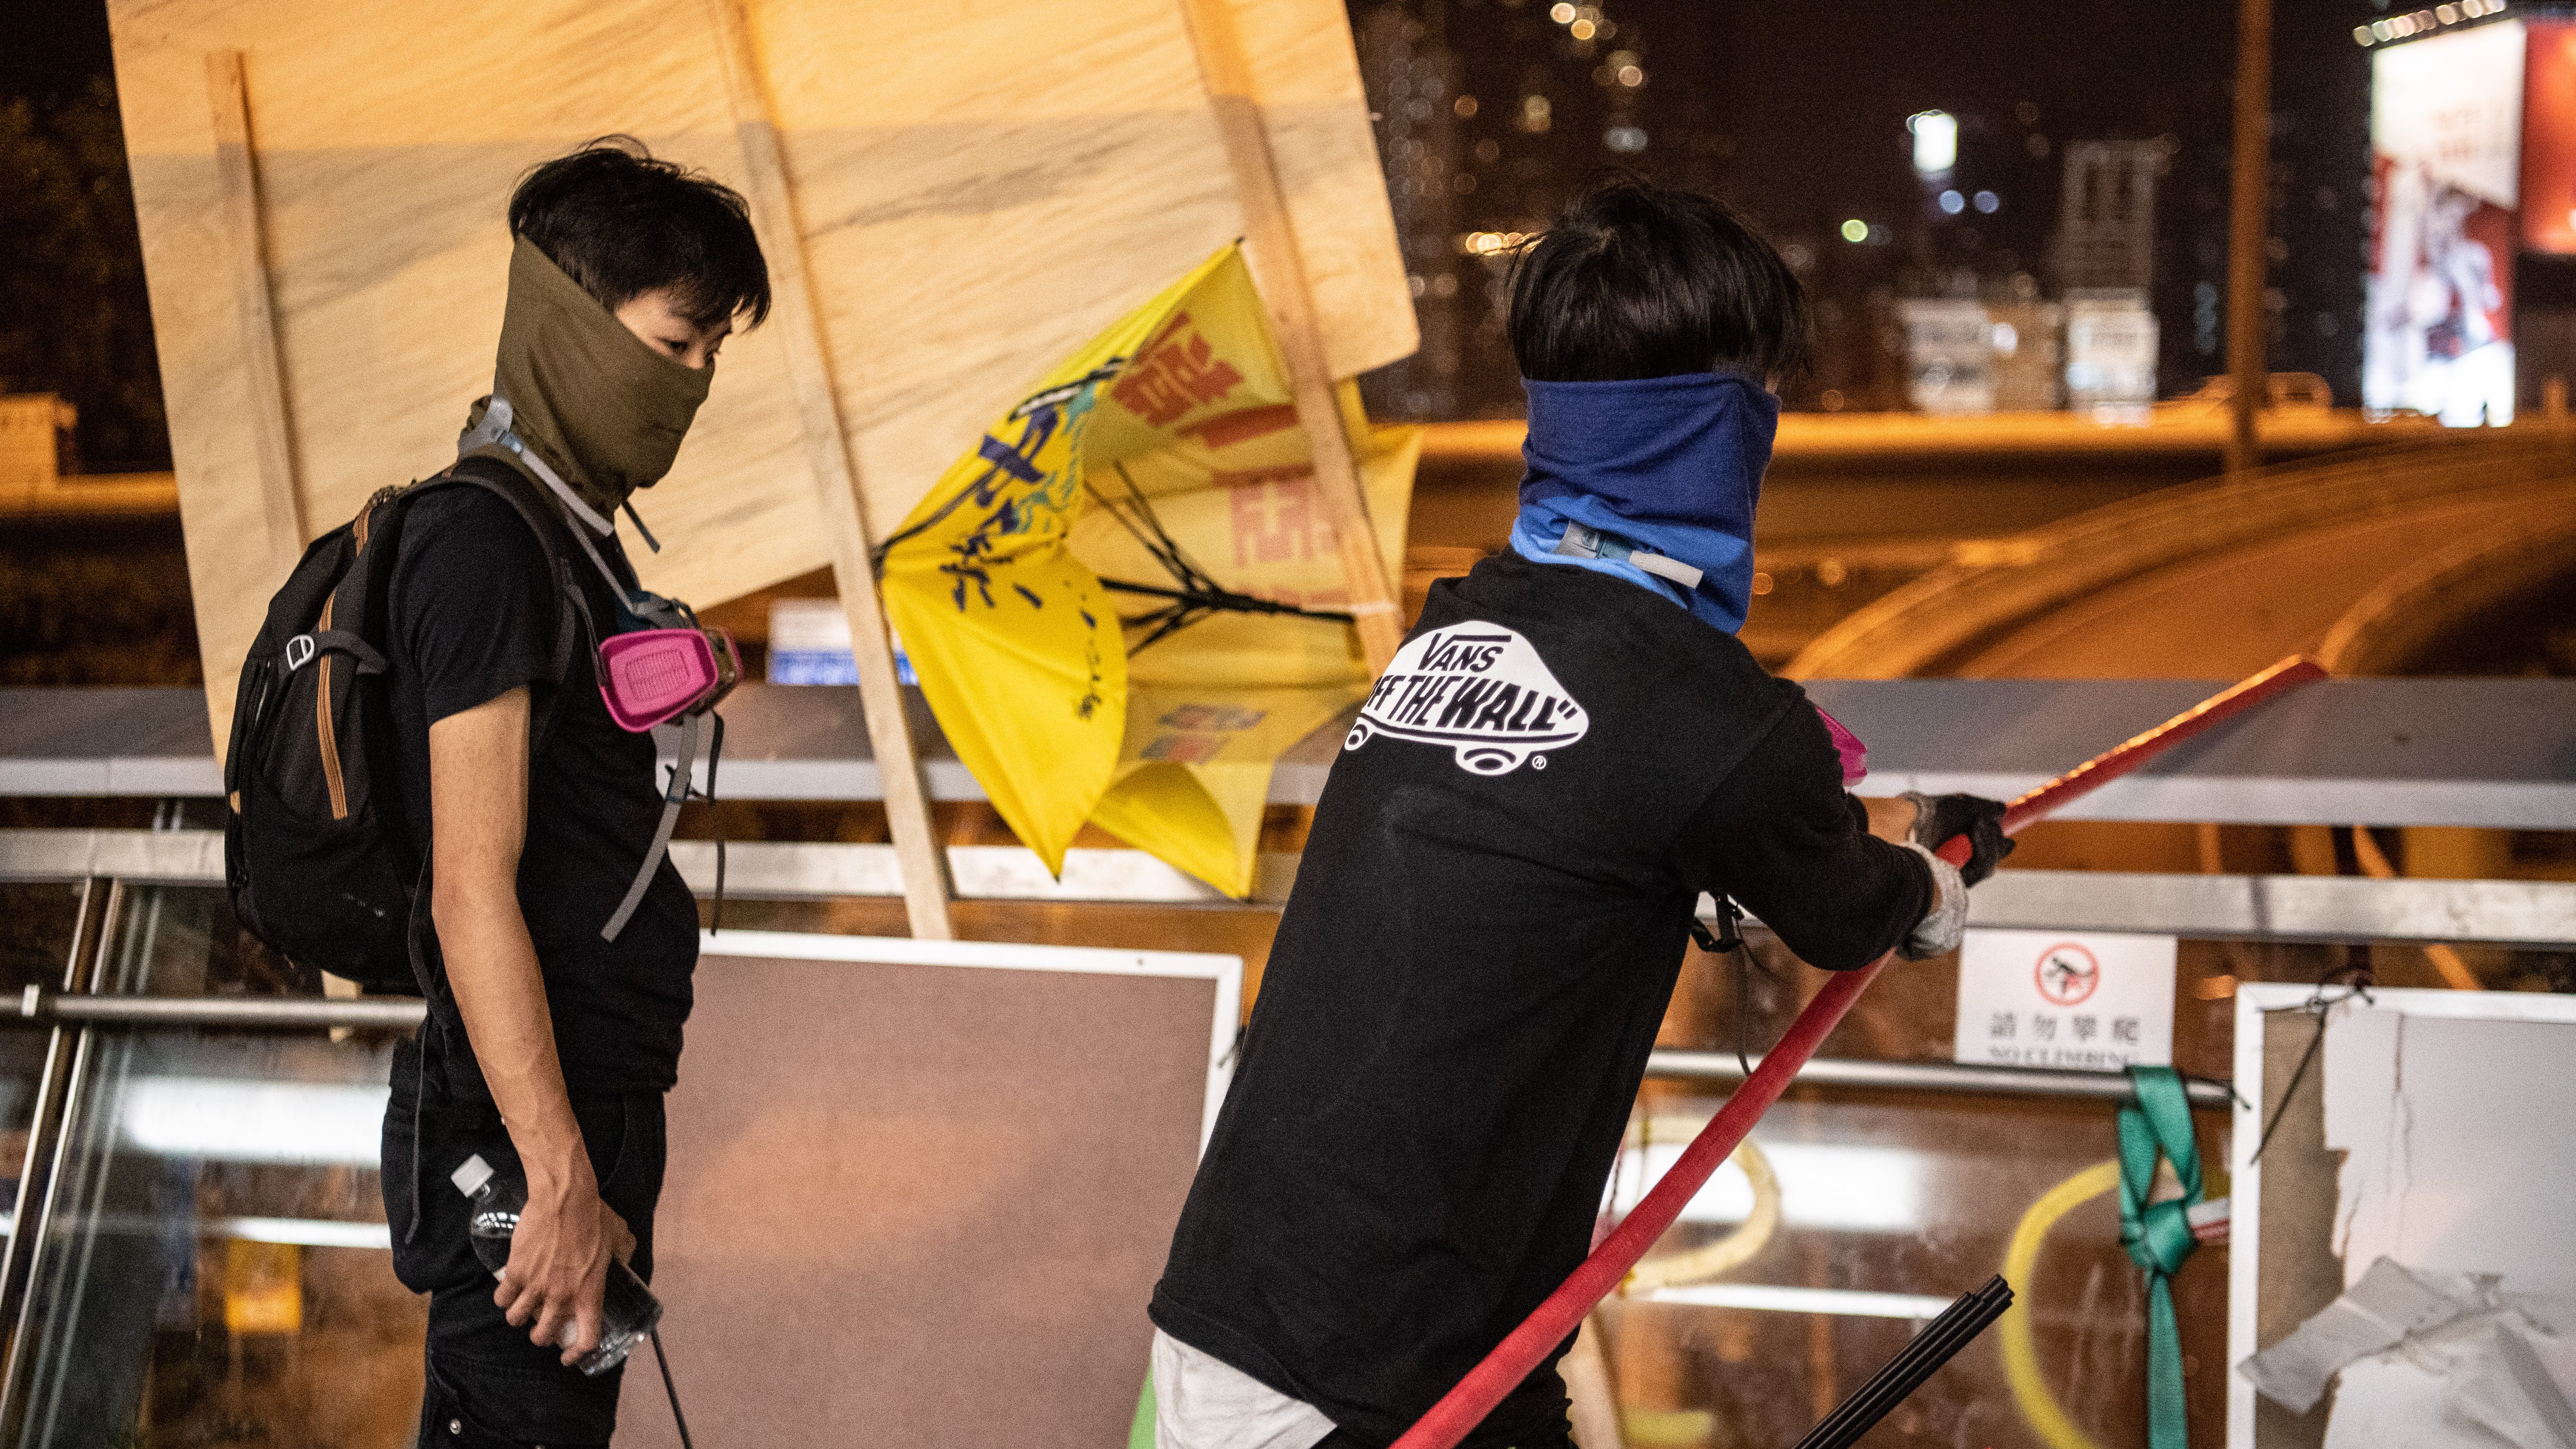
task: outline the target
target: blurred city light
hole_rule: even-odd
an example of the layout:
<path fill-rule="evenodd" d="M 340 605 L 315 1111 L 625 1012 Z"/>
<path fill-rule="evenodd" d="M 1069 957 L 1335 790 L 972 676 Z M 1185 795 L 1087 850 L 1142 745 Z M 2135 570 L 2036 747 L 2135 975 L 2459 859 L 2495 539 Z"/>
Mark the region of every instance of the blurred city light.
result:
<path fill-rule="evenodd" d="M 1906 124 L 1913 137 L 1913 164 L 1918 172 L 1928 176 L 1948 172 L 1955 166 L 1957 154 L 1958 121 L 1953 115 L 1939 110 L 1928 110 L 1909 117 Z"/>
<path fill-rule="evenodd" d="M 2445 26 L 2473 21 L 2501 13 L 2507 8 L 2507 0 L 2461 0 L 2454 4 L 2444 4 L 2355 27 L 2352 33 L 2355 43 L 2366 46 L 2374 43 L 2405 39 Z"/>
<path fill-rule="evenodd" d="M 1981 190 L 1976 192 L 1972 202 L 1979 213 L 1989 215 L 1993 214 L 1999 209 L 2000 199 L 1996 193 L 1990 190 Z"/>
<path fill-rule="evenodd" d="M 1549 13 L 1551 20 L 1560 24 L 1570 24 L 1576 17 L 1577 11 L 1575 5 L 1561 0 L 1552 6 Z"/>
<path fill-rule="evenodd" d="M 1608 128 L 1604 136 L 1604 144 L 1611 151 L 1623 154 L 1631 154 L 1644 150 L 1648 142 L 1647 134 L 1642 128 L 1632 125 L 1617 125 Z"/>
<path fill-rule="evenodd" d="M 1938 205 L 1945 214 L 1957 215 L 1965 208 L 1966 202 L 1962 194 L 1954 189 L 1941 191 L 1938 198 Z"/>
<path fill-rule="evenodd" d="M 1869 224 L 1857 218 L 1844 221 L 1839 228 L 1840 233 L 1845 240 L 1856 244 L 1866 241 L 1869 233 Z"/>
<path fill-rule="evenodd" d="M 1789 1227 L 1865 1233 L 1909 1233 L 1923 1230 L 1932 1162 L 1925 1154 L 1909 1148 L 1851 1144 L 1764 1141 L 1760 1148 L 1770 1161 L 1780 1189 L 1780 1216 Z M 1619 1156 L 1606 1197 L 1613 1216 L 1625 1216 L 1672 1166 L 1688 1144 L 1685 1139 L 1626 1147 Z M 1682 1207 L 1679 1222 L 1725 1224 L 1745 1221 L 1754 1212 L 1755 1191 L 1741 1166 L 1730 1160 Z"/>
<path fill-rule="evenodd" d="M 1651 1301 L 1718 1308 L 1841 1316 L 1879 1317 L 1921 1321 L 1936 1317 L 1950 1306 L 1950 1300 L 1933 1296 L 1857 1290 L 1721 1282 L 1660 1286 L 1647 1295 Z"/>
<path fill-rule="evenodd" d="M 375 1085 L 144 1075 L 126 1083 L 121 1106 L 121 1133 L 127 1145 L 152 1156 L 273 1164 L 375 1166 L 381 1147 L 381 1123 L 389 1089 Z"/>

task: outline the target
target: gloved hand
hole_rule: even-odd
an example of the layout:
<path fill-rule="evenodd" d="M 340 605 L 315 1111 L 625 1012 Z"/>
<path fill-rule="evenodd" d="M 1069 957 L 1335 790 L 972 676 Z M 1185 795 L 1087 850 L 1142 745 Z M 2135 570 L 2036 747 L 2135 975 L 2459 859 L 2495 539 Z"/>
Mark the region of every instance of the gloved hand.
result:
<path fill-rule="evenodd" d="M 1928 850 L 1935 850 L 1955 836 L 1966 835 L 1972 852 L 1960 871 L 1964 882 L 1971 887 L 1990 877 L 2002 859 L 2010 854 L 2016 844 L 2002 832 L 2001 824 L 2006 808 L 2001 802 L 1966 794 L 1925 795 L 1908 791 L 1902 796 L 1918 808 L 1910 838 Z"/>

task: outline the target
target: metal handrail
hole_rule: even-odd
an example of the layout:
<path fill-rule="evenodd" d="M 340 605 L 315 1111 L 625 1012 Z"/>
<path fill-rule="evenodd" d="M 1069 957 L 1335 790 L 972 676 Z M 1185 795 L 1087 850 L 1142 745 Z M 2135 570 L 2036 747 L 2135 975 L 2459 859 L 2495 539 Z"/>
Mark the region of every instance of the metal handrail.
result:
<path fill-rule="evenodd" d="M 1984 1066 L 1936 1062 L 1901 1062 L 1814 1058 L 1797 1074 L 1796 1083 L 1876 1090 L 1953 1092 L 2126 1102 L 2135 1097 L 2126 1073 L 2066 1069 Z M 1747 1073 L 1732 1053 L 1659 1048 L 1649 1056 L 1648 1076 L 1723 1083 L 1741 1082 Z M 2228 1084 L 2208 1079 L 2187 1079 L 2185 1085 L 2193 1107 L 2216 1110 L 2228 1107 L 2234 1096 Z M 1754 1055 L 1748 1063 L 1757 1068 L 1763 1057 Z"/>
<path fill-rule="evenodd" d="M 127 996 L 46 991 L 32 985 L 23 992 L 16 1012 L 0 1022 L 63 1023 L 173 1028 L 413 1030 L 422 1022 L 426 1003 L 411 997 L 325 998 L 226 996 Z"/>
<path fill-rule="evenodd" d="M 381 997 L 355 999 L 223 996 L 120 996 L 48 991 L 32 986 L 22 994 L 18 1010 L 0 1021 L 150 1028 L 412 1030 L 422 1021 L 427 1007 L 419 998 Z M 2120 1101 L 2132 1096 L 2126 1075 L 2109 1072 L 1817 1058 L 1799 1076 L 1800 1083 L 1861 1089 L 1951 1092 Z M 1717 1083 L 1739 1082 L 1745 1074 L 1732 1053 L 1666 1049 L 1650 1054 L 1648 1075 Z M 2224 1084 L 2194 1080 L 2188 1086 L 2195 1107 L 2224 1108 L 2230 1093 Z"/>
<path fill-rule="evenodd" d="M 2539 949 L 2576 947 L 2576 883 L 2560 881 L 2393 879 L 2351 877 L 2005 870 L 1971 895 L 1971 927 L 2139 932 L 2194 938 L 2308 942 L 2417 941 Z M 945 851 L 959 898 L 1276 909 L 1285 901 L 1300 858 L 1294 853 L 1264 852 L 1251 902 L 1237 902 L 1139 850 L 1078 848 L 1068 851 L 1059 876 L 1024 846 L 953 846 Z M 112 876 L 130 884 L 221 885 L 221 831 L 0 829 L 0 881 L 66 881 Z M 839 842 L 739 842 L 729 850 L 728 893 L 738 899 L 813 900 L 900 895 L 900 870 L 889 845 Z M 674 841 L 671 860 L 699 895 L 713 892 L 717 847 L 709 841 Z"/>

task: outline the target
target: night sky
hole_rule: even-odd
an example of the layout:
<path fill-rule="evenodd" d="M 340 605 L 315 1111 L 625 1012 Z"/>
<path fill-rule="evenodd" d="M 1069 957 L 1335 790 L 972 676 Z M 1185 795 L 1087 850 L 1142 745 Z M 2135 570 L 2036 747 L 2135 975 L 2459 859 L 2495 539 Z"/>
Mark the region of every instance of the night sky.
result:
<path fill-rule="evenodd" d="M 62 0 L 0 0 L 0 104 L 15 98 L 47 100 L 78 92 L 92 76 L 107 74 L 112 68 L 106 12 L 103 3 L 66 3 Z"/>

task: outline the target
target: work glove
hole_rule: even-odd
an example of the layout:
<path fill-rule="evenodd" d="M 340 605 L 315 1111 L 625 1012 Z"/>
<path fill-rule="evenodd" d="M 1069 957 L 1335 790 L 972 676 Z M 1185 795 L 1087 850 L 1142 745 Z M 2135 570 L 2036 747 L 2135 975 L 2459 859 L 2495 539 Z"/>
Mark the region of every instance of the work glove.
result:
<path fill-rule="evenodd" d="M 2000 802 L 1967 794 L 1924 795 L 1907 791 L 1902 797 L 1916 805 L 1917 815 L 1910 834 L 1914 842 L 1933 852 L 1955 836 L 1966 835 L 1972 851 L 1960 870 L 1961 878 L 1970 887 L 1990 877 L 2002 859 L 2012 852 L 2015 843 L 2003 833 L 2002 822 L 2006 807 Z"/>

